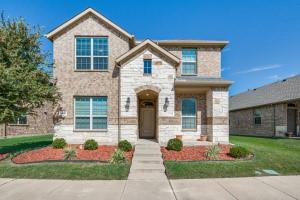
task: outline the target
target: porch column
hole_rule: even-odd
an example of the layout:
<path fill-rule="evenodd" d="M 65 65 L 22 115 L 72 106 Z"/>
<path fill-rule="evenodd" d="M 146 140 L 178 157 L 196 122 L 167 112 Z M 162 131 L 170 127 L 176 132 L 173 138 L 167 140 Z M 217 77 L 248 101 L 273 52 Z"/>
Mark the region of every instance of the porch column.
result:
<path fill-rule="evenodd" d="M 207 132 L 209 140 L 213 142 L 214 143 L 229 143 L 229 110 L 228 99 L 229 97 L 227 88 L 212 88 L 207 92 L 206 96 L 207 114 Z"/>

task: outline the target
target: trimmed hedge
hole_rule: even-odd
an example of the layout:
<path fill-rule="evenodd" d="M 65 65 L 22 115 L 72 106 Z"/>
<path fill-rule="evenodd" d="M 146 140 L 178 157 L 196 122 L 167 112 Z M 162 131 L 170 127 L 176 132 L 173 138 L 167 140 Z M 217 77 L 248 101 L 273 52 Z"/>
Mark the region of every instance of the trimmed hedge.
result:
<path fill-rule="evenodd" d="M 249 156 L 250 152 L 249 150 L 243 147 L 239 146 L 234 146 L 230 148 L 230 150 L 229 154 L 231 157 L 238 158 L 247 158 L 245 157 Z"/>
<path fill-rule="evenodd" d="M 90 139 L 86 141 L 85 140 L 84 146 L 84 150 L 96 150 L 98 148 L 98 144 L 94 139 Z"/>
<path fill-rule="evenodd" d="M 58 149 L 63 149 L 67 144 L 64 138 L 56 138 L 52 143 L 53 148 Z"/>
<path fill-rule="evenodd" d="M 126 140 L 121 140 L 120 142 L 119 140 L 118 147 L 119 149 L 123 151 L 127 152 L 132 150 L 132 146 L 131 143 Z"/>
<path fill-rule="evenodd" d="M 181 151 L 183 146 L 183 145 L 182 141 L 176 138 L 172 139 L 170 139 L 167 144 L 167 149 L 170 150 Z"/>

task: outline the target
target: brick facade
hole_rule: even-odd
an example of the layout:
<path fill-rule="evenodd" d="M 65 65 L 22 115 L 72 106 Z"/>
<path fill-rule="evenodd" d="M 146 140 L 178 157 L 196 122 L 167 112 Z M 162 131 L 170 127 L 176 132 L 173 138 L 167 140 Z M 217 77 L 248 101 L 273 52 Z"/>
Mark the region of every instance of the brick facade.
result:
<path fill-rule="evenodd" d="M 53 113 L 53 106 L 49 104 L 46 104 L 46 105 L 42 107 L 35 110 L 36 114 L 34 115 L 28 115 L 27 118 L 27 124 L 24 125 L 10 124 L 7 125 L 7 136 L 25 135 L 42 134 L 47 134 L 52 133 L 54 132 Z M 4 124 L 0 124 L 0 136 L 4 136 Z"/>
<path fill-rule="evenodd" d="M 117 30 L 91 13 L 84 16 L 80 19 L 62 30 L 52 38 L 55 64 L 54 75 L 57 80 L 57 86 L 62 95 L 61 108 L 67 114 L 55 127 L 55 138 L 64 137 L 68 143 L 82 143 L 88 139 L 94 139 L 101 144 L 116 144 L 119 139 L 127 139 L 134 144 L 138 138 L 138 101 L 137 94 L 146 90 L 150 90 L 157 94 L 157 139 L 161 144 L 165 144 L 169 139 L 174 138 L 178 134 L 182 134 L 184 139 L 191 140 L 195 140 L 199 138 L 201 134 L 210 134 L 211 141 L 228 143 L 228 88 L 222 89 L 204 86 L 204 90 L 186 93 L 177 93 L 174 83 L 177 76 L 181 76 L 180 71 L 181 66 L 176 66 L 176 62 L 172 61 L 172 56 L 167 56 L 162 52 L 150 46 L 142 50 L 131 56 L 129 60 L 119 66 L 116 65 L 116 59 L 133 48 L 133 41 Z M 107 36 L 109 43 L 109 58 L 108 71 L 103 72 L 95 71 L 75 71 L 75 36 Z M 95 131 L 79 131 L 74 129 L 74 96 L 108 96 L 108 125 L 107 130 Z M 198 51 L 197 56 L 197 70 L 200 77 L 221 78 L 221 49 L 216 47 L 209 47 L 201 45 L 196 47 Z M 197 97 L 197 130 L 193 131 L 182 131 L 181 126 L 181 99 L 184 97 Z M 143 58 L 152 59 L 152 76 L 143 76 Z M 162 47 L 181 59 L 182 46 L 168 47 Z M 208 123 L 208 117 L 222 117 L 222 120 L 216 118 L 216 122 Z M 168 107 L 165 106 L 166 99 L 168 99 Z M 212 129 L 207 130 L 208 125 Z"/>
<path fill-rule="evenodd" d="M 271 137 L 276 136 L 283 137 L 287 131 L 288 122 L 287 115 L 288 103 L 278 103 L 280 104 L 269 105 L 239 110 L 234 111 L 230 111 L 230 134 L 252 135 L 261 136 L 266 136 Z M 296 109 L 297 111 L 297 117 L 296 121 L 297 125 L 297 132 L 299 132 L 300 119 L 300 102 L 288 102 L 293 103 L 297 105 Z M 254 124 L 254 112 L 258 112 L 261 113 L 261 124 Z"/>

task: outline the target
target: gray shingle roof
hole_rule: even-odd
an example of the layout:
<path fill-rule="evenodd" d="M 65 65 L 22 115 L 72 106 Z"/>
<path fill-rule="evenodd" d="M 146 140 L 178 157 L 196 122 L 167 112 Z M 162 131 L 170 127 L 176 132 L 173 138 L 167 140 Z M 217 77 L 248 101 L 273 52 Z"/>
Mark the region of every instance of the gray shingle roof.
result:
<path fill-rule="evenodd" d="M 230 97 L 229 102 L 229 107 L 230 111 L 253 107 L 270 104 L 293 100 L 300 99 L 300 73 L 299 75 L 270 84 L 261 87 Z"/>

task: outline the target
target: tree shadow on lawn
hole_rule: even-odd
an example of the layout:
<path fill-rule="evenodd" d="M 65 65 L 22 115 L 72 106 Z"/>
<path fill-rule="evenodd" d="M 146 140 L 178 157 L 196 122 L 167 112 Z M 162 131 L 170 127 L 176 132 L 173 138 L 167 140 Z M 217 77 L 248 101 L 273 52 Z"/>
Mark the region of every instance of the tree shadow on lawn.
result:
<path fill-rule="evenodd" d="M 8 153 L 15 154 L 13 153 L 23 152 L 23 151 L 35 149 L 44 147 L 48 146 L 53 142 L 51 141 L 39 141 L 35 142 L 26 142 L 12 145 L 2 146 L 0 148 L 0 154 Z"/>

